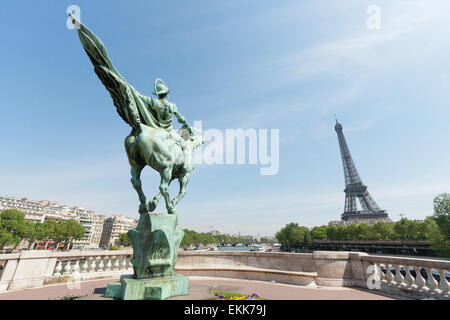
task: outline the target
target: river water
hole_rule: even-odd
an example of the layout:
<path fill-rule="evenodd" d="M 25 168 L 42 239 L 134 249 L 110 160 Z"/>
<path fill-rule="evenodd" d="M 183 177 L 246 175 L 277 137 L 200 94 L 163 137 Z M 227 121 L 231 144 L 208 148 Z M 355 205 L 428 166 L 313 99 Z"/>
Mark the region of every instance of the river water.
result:
<path fill-rule="evenodd" d="M 218 246 L 218 251 L 251 251 L 251 250 L 256 248 L 252 246 L 247 247 L 241 246 L 234 246 L 236 247 L 230 246 L 231 247 L 225 246 Z"/>

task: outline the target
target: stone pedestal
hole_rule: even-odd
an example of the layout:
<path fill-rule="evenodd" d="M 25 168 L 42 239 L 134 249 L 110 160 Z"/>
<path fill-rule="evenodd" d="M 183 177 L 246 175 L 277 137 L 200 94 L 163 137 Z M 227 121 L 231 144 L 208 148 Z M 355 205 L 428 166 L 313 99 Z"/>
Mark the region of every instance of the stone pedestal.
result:
<path fill-rule="evenodd" d="M 128 235 L 133 245 L 134 256 L 132 260 L 134 273 L 133 275 L 126 275 L 122 276 L 120 282 L 108 285 L 105 295 L 106 297 L 119 298 L 125 300 L 142 300 L 146 299 L 159 300 L 178 295 L 186 295 L 188 292 L 188 278 L 173 271 L 177 261 L 178 249 L 184 235 L 178 224 L 178 217 L 174 214 L 153 214 L 145 213 L 141 215 L 138 225 L 135 229 L 129 231 Z"/>
<path fill-rule="evenodd" d="M 141 279 L 135 279 L 130 275 L 123 275 L 121 278 L 119 283 L 108 284 L 105 294 L 105 297 L 126 300 L 163 300 L 172 296 L 187 295 L 189 282 L 187 277 L 177 273 L 172 276 L 160 277 Z"/>

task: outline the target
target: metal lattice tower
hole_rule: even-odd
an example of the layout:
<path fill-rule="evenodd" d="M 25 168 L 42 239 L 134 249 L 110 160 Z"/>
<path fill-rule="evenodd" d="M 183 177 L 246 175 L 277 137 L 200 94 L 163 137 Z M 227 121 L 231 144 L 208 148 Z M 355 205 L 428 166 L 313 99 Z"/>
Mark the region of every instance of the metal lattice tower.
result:
<path fill-rule="evenodd" d="M 363 184 L 353 161 L 343 133 L 341 124 L 336 120 L 335 130 L 337 133 L 344 171 L 345 183 L 345 205 L 344 212 L 342 215 L 342 220 L 346 221 L 351 220 L 389 220 L 385 211 L 380 209 L 379 207 L 367 190 L 367 186 Z M 357 205 L 357 198 L 361 206 L 362 210 L 358 210 Z"/>

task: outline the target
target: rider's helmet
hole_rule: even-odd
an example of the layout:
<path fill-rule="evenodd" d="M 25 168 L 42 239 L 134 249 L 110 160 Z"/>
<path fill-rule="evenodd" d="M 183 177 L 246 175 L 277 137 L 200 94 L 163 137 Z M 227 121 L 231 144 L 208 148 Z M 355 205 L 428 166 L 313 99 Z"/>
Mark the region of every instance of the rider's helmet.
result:
<path fill-rule="evenodd" d="M 159 78 L 154 81 L 154 90 L 153 94 L 159 97 L 162 95 L 165 95 L 169 93 L 170 91 L 162 79 Z"/>

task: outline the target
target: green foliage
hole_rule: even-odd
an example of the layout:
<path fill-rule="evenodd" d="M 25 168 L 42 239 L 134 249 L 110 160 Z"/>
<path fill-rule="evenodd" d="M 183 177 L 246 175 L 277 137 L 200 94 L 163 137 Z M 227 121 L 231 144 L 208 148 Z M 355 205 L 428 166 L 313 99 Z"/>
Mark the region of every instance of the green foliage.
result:
<path fill-rule="evenodd" d="M 58 225 L 56 221 L 54 220 L 48 220 L 43 223 L 43 240 L 55 239 L 54 238 L 56 237 L 58 230 L 57 232 Z"/>
<path fill-rule="evenodd" d="M 372 227 L 372 239 L 375 240 L 390 240 L 394 238 L 395 238 L 394 224 L 386 222 L 380 221 L 375 223 Z"/>
<path fill-rule="evenodd" d="M 439 232 L 437 232 L 434 228 L 430 228 L 434 231 L 430 231 L 433 235 L 432 247 L 436 252 L 439 256 L 446 257 L 450 258 L 450 194 L 444 193 L 435 197 L 433 202 L 434 212 L 432 219 L 435 223 Z"/>
<path fill-rule="evenodd" d="M 438 256 L 449 258 L 450 258 L 450 240 L 442 239 L 438 239 L 440 240 L 433 240 L 432 242 L 432 246 Z"/>
<path fill-rule="evenodd" d="M 36 227 L 40 225 L 41 224 L 37 224 L 30 221 L 25 221 L 25 226 L 24 231 L 23 238 L 27 240 L 29 244 L 28 249 L 30 248 L 33 243 L 37 238 L 38 230 L 40 228 Z"/>
<path fill-rule="evenodd" d="M 311 233 L 309 229 L 307 230 L 303 233 L 303 243 L 305 247 L 305 248 L 309 249 L 311 246 L 312 242 L 311 237 Z"/>
<path fill-rule="evenodd" d="M 245 237 L 235 237 L 227 235 L 214 235 L 214 236 L 210 233 L 199 233 L 193 230 L 183 229 L 185 234 L 181 243 L 180 247 L 188 247 L 192 245 L 198 245 L 200 244 L 205 245 L 222 243 L 227 242 L 236 242 L 234 243 L 240 242 L 244 243 L 249 242 L 256 242 L 255 239 L 249 239 Z"/>
<path fill-rule="evenodd" d="M 71 239 L 80 239 L 85 235 L 85 230 L 83 226 L 82 226 L 76 221 L 72 219 L 67 220 L 61 220 L 57 222 L 49 222 L 47 226 L 49 231 L 52 236 L 48 238 L 51 238 L 58 244 L 62 242 L 64 243 L 64 249 L 67 249 L 69 245 Z"/>
<path fill-rule="evenodd" d="M 79 239 L 83 237 L 85 233 L 84 227 L 74 220 L 61 221 L 49 220 L 42 223 L 37 223 L 25 220 L 25 214 L 16 209 L 7 209 L 0 213 L 0 249 L 2 249 L 6 246 L 16 246 L 20 244 L 22 240 L 27 240 L 29 243 L 29 249 L 35 241 L 40 240 L 47 241 L 51 239 L 58 243 L 64 241 L 66 245 L 68 244 L 71 239 Z"/>
<path fill-rule="evenodd" d="M 438 226 L 441 232 L 443 237 L 448 240 L 450 239 L 450 193 L 443 193 L 434 198 L 434 213 L 433 218 Z"/>
<path fill-rule="evenodd" d="M 297 246 L 301 244 L 305 244 L 305 240 L 309 239 L 309 243 L 311 242 L 310 235 L 309 236 L 310 231 L 308 227 L 300 226 L 296 223 L 291 223 L 282 228 L 278 233 L 277 231 L 276 237 L 283 247 L 288 249 Z M 304 236 L 306 232 L 308 235 Z"/>
<path fill-rule="evenodd" d="M 404 218 L 395 223 L 382 222 L 378 222 L 372 225 L 364 224 L 338 225 L 320 226 L 312 228 L 310 232 L 307 227 L 300 226 L 296 223 L 289 223 L 276 234 L 276 237 L 286 250 L 294 247 L 303 246 L 307 249 L 311 244 L 312 240 L 324 240 L 341 241 L 364 240 L 425 240 L 430 241 L 436 252 L 440 255 L 450 257 L 450 241 L 448 233 L 448 222 L 450 210 L 450 195 L 444 194 L 435 198 L 435 215 L 428 217 L 423 221 L 415 220 L 411 220 Z"/>
<path fill-rule="evenodd" d="M 251 295 L 246 295 L 239 293 L 230 292 L 222 291 L 212 291 L 212 295 L 217 298 L 215 299 L 222 300 L 266 300 L 255 293 Z"/>
<path fill-rule="evenodd" d="M 327 235 L 326 230 L 327 232 L 327 226 L 320 226 L 312 228 L 311 233 L 312 238 L 315 240 L 319 240 L 326 239 Z"/>
<path fill-rule="evenodd" d="M 15 239 L 14 236 L 10 233 L 2 229 L 0 229 L 0 249 L 2 249 L 6 246 L 7 246 L 11 245 L 15 243 Z"/>
<path fill-rule="evenodd" d="M 327 238 L 325 239 L 330 240 L 346 240 L 345 237 L 344 230 L 344 226 L 339 226 L 333 225 L 328 227 L 327 226 L 326 232 Z"/>
<path fill-rule="evenodd" d="M 122 233 L 119 235 L 118 244 L 123 246 L 127 246 L 131 245 L 131 240 L 129 238 L 127 233 Z"/>
<path fill-rule="evenodd" d="M 113 245 L 108 249 L 112 251 L 120 250 L 119 246 L 118 246 L 114 244 L 115 245 Z"/>
<path fill-rule="evenodd" d="M 26 226 L 25 221 L 25 215 L 18 210 L 12 209 L 7 209 L 0 213 L 0 248 L 2 249 L 6 246 L 15 246 L 19 245 L 24 235 Z"/>

